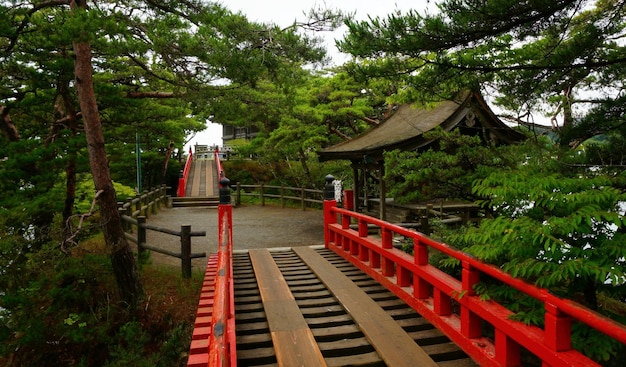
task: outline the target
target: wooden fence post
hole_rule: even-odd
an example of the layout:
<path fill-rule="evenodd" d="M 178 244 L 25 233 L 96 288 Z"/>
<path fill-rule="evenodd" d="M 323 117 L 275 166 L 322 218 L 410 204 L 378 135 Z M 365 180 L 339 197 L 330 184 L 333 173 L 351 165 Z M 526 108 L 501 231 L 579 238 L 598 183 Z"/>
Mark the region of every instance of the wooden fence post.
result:
<path fill-rule="evenodd" d="M 153 189 L 150 193 L 149 198 L 150 205 L 152 210 L 151 209 L 152 214 L 157 214 L 157 191 Z"/>
<path fill-rule="evenodd" d="M 127 198 L 126 202 L 127 206 L 126 208 L 126 212 L 125 214 L 132 219 L 133 215 L 132 198 Z M 133 228 L 132 224 L 128 223 L 128 232 L 131 233 L 133 232 Z"/>
<path fill-rule="evenodd" d="M 186 279 L 190 278 L 191 276 L 191 225 L 181 225 L 181 261 L 182 277 Z"/>
<path fill-rule="evenodd" d="M 302 210 L 305 211 L 306 209 L 305 193 L 305 189 L 303 188 L 301 188 L 301 200 Z"/>
<path fill-rule="evenodd" d="M 241 184 L 242 183 L 238 182 L 236 184 L 236 196 L 235 205 L 237 206 L 241 205 Z"/>
<path fill-rule="evenodd" d="M 123 207 L 124 202 L 118 202 L 118 210 L 120 217 L 124 215 L 125 215 L 125 210 Z M 128 232 L 130 225 L 131 224 L 124 220 L 122 220 L 122 226 L 124 231 L 127 232 Z"/>
<path fill-rule="evenodd" d="M 166 207 L 168 206 L 169 199 L 169 195 L 167 195 L 167 187 L 164 183 L 162 186 L 162 191 L 161 195 L 162 205 Z"/>
<path fill-rule="evenodd" d="M 161 186 L 158 186 L 155 192 L 154 198 L 155 208 L 157 211 L 157 213 L 160 208 L 161 192 Z"/>
<path fill-rule="evenodd" d="M 142 247 L 146 244 L 147 240 L 147 231 L 145 227 L 144 226 L 146 223 L 146 217 L 144 216 L 138 216 L 137 219 L 137 242 L 138 254 L 138 258 L 141 259 L 143 254 L 144 248 Z"/>
<path fill-rule="evenodd" d="M 139 212 L 138 213 L 137 216 L 142 215 L 141 200 L 141 196 L 138 192 L 135 197 L 135 211 Z"/>
<path fill-rule="evenodd" d="M 430 211 L 432 210 L 432 204 L 427 204 L 423 212 L 420 223 L 420 228 L 421 232 L 427 235 L 430 235 L 431 231 L 430 227 L 429 222 Z"/>
<path fill-rule="evenodd" d="M 281 184 L 280 192 L 280 196 L 281 208 L 284 208 L 285 206 L 285 200 L 284 196 L 285 196 L 284 190 L 284 186 L 282 185 Z"/>
<path fill-rule="evenodd" d="M 149 196 L 147 191 L 145 189 L 141 196 L 141 203 L 142 201 L 141 207 L 143 212 L 146 217 L 147 218 L 148 218 L 150 214 L 149 205 Z M 144 209 L 145 207 L 145 211 Z"/>
<path fill-rule="evenodd" d="M 264 188 L 264 185 L 262 182 L 260 189 L 261 205 L 261 206 L 265 206 Z"/>

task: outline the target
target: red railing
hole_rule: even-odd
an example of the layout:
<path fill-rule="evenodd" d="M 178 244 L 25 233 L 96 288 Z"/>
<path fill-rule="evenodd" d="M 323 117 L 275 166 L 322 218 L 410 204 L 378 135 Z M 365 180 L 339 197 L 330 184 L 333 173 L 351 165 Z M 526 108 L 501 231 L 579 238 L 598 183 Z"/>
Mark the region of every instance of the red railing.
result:
<path fill-rule="evenodd" d="M 234 286 L 232 274 L 232 206 L 229 204 L 220 204 L 218 208 L 219 234 L 218 233 L 219 240 L 217 274 L 215 284 L 215 295 L 213 307 L 213 314 L 211 326 L 212 330 L 209 340 L 209 357 L 208 366 L 220 366 L 224 367 L 229 366 L 233 367 L 236 366 L 236 351 L 234 307 Z"/>
<path fill-rule="evenodd" d="M 223 195 L 222 190 L 229 190 L 228 186 L 223 188 L 220 183 L 220 203 L 218 207 L 218 260 L 212 320 L 212 329 L 209 341 L 209 357 L 208 366 L 236 367 L 236 339 L 235 332 L 234 283 L 232 269 L 232 251 L 233 247 L 232 236 L 232 207 L 229 194 Z M 220 179 L 225 177 L 217 147 L 214 152 L 217 171 Z"/>
<path fill-rule="evenodd" d="M 184 197 L 185 195 L 185 189 L 187 182 L 193 158 L 193 154 L 191 148 L 190 148 L 188 157 L 184 167 L 183 172 L 179 180 L 177 194 L 178 197 Z"/>
<path fill-rule="evenodd" d="M 226 177 L 222 166 L 221 161 L 219 157 L 219 148 L 216 147 L 214 151 L 214 158 L 216 163 L 216 167 L 219 179 Z"/>
<path fill-rule="evenodd" d="M 230 202 L 229 187 L 224 187 L 220 185 L 220 203 L 218 207 L 218 252 L 209 258 L 204 285 L 201 293 L 199 305 L 187 366 L 196 367 L 218 366 L 223 367 L 237 367 L 234 307 L 234 283 L 232 269 L 232 251 L 233 247 L 232 232 L 232 206 Z M 218 153 L 216 148 L 215 154 L 216 166 L 221 178 L 225 178 Z"/>
<path fill-rule="evenodd" d="M 573 322 L 581 322 L 622 343 L 626 343 L 626 327 L 577 303 L 554 296 L 547 291 L 512 277 L 494 266 L 483 263 L 468 255 L 436 241 L 420 233 L 385 222 L 372 217 L 336 207 L 335 201 L 327 200 L 324 204 L 325 245 L 353 263 L 395 293 L 453 341 L 482 366 L 520 366 L 522 346 L 539 358 L 544 366 L 600 366 L 596 363 L 571 347 L 571 327 Z M 481 300 L 474 290 L 482 274 L 489 276 L 522 292 L 542 302 L 545 308 L 545 328 L 528 325 L 511 319 L 512 312 L 494 301 Z M 461 280 L 454 278 L 429 263 L 428 255 L 430 247 L 459 260 L 462 265 Z M 414 256 L 393 247 L 393 235 L 413 239 Z M 493 326 L 493 338 L 483 336 L 483 321 Z M 368 235 L 368 225 L 378 227 L 381 236 L 373 237 Z M 351 222 L 358 223 L 357 231 L 349 227 Z"/>

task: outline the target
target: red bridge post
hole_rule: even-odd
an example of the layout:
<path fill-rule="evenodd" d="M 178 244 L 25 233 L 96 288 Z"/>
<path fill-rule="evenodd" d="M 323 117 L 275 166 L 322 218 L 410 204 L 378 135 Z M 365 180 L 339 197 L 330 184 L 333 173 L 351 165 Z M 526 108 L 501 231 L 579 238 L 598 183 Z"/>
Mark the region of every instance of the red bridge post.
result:
<path fill-rule="evenodd" d="M 328 228 L 328 225 L 337 223 L 337 215 L 331 212 L 332 208 L 337 206 L 336 200 L 334 198 L 334 185 L 331 183 L 334 181 L 334 177 L 330 175 L 325 176 L 324 201 L 323 205 L 324 211 L 324 239 L 325 247 L 328 248 L 328 242 L 334 242 L 335 240 L 333 233 L 332 234 Z"/>
<path fill-rule="evenodd" d="M 223 176 L 220 181 L 220 187 L 219 191 L 220 203 L 218 207 L 218 261 L 215 285 L 215 295 L 209 342 L 209 351 L 208 366 L 236 366 L 234 316 L 234 287 L 232 273 L 232 206 L 230 202 L 230 180 Z"/>

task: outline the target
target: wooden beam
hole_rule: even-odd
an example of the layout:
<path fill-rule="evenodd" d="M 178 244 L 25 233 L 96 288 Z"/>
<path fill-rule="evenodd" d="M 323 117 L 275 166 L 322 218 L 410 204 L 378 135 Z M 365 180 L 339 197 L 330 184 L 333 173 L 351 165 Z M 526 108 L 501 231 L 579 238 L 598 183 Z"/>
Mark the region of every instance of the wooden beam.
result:
<path fill-rule="evenodd" d="M 277 360 L 279 366 L 290 367 L 294 366 L 305 367 L 323 367 L 327 365 L 315 340 L 283 276 L 268 250 L 264 249 L 249 250 L 250 257 L 255 272 L 275 351 Z"/>
<path fill-rule="evenodd" d="M 296 247 L 292 250 L 306 263 L 334 295 L 349 313 L 368 340 L 369 340 L 388 367 L 433 367 L 438 366 L 430 357 L 400 326 L 400 325 L 379 306 L 370 297 L 339 270 L 310 247 Z"/>

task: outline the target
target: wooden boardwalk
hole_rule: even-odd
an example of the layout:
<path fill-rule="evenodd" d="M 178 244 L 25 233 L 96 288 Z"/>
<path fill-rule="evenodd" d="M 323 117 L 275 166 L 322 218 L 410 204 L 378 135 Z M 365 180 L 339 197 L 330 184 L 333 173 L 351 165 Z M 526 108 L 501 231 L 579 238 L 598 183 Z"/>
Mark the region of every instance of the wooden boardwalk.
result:
<path fill-rule="evenodd" d="M 322 248 L 298 247 L 287 249 L 264 249 L 236 252 L 233 258 L 233 272 L 235 288 L 235 313 L 237 362 L 239 366 L 477 366 L 463 351 L 401 300 L 368 276 L 333 252 Z"/>
<path fill-rule="evenodd" d="M 204 159 L 200 159 L 198 160 L 193 160 L 189 175 L 185 189 L 185 196 L 192 197 L 210 197 L 217 196 L 219 192 L 219 180 L 217 177 L 216 160 Z"/>

